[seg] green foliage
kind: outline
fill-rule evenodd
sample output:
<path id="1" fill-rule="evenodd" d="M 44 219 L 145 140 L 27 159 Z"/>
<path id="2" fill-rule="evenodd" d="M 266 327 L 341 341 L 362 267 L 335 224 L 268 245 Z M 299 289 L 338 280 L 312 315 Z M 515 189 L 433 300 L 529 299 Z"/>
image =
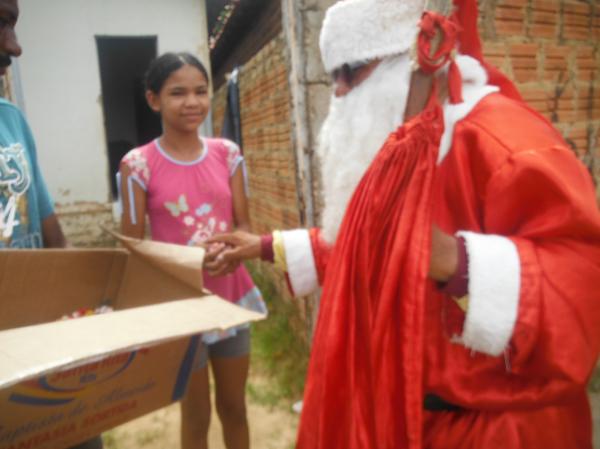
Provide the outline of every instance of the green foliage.
<path id="1" fill-rule="evenodd" d="M 252 325 L 252 369 L 264 374 L 269 378 L 269 385 L 257 387 L 249 384 L 248 394 L 260 402 L 268 404 L 274 404 L 280 399 L 297 400 L 302 397 L 309 356 L 309 347 L 306 339 L 301 330 L 306 328 L 299 303 L 282 298 L 278 293 L 272 280 L 252 266 L 248 266 L 253 278 L 262 293 L 269 310 L 269 315 L 267 319 Z"/>

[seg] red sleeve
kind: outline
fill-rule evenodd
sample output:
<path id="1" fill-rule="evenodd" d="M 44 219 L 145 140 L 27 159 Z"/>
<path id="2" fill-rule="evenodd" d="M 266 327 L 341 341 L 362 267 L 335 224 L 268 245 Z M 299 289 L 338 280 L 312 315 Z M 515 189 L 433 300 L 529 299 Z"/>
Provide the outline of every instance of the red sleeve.
<path id="1" fill-rule="evenodd" d="M 484 220 L 486 233 L 505 235 L 516 245 L 520 263 L 520 280 L 518 312 L 509 350 L 512 373 L 539 378 L 541 389 L 550 401 L 574 387 L 580 388 L 585 385 L 595 365 L 600 345 L 600 216 L 597 206 L 594 189 L 587 171 L 566 148 L 557 147 L 539 151 L 525 151 L 512 155 L 490 180 L 486 193 Z"/>

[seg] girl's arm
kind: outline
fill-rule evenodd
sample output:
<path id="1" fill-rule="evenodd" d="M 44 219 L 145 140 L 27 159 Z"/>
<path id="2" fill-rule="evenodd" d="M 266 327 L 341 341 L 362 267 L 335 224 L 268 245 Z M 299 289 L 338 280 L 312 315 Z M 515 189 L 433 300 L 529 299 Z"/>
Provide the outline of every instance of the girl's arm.
<path id="1" fill-rule="evenodd" d="M 249 233 L 251 230 L 247 198 L 245 189 L 243 171 L 240 163 L 230 179 L 230 186 L 232 195 L 233 215 L 233 220 L 234 230 L 241 230 Z M 215 260 L 224 248 L 224 243 L 214 243 L 212 247 L 209 247 L 205 260 L 205 268 L 211 276 L 220 276 L 228 274 L 235 271 L 242 260 L 233 260 L 225 262 L 219 262 Z"/>
<path id="2" fill-rule="evenodd" d="M 120 167 L 122 211 L 121 222 L 121 231 L 125 236 L 141 239 L 144 237 L 145 231 L 146 200 L 146 193 L 137 182 L 129 182 L 129 178 L 131 174 L 131 170 L 125 163 L 121 163 Z"/>
<path id="3" fill-rule="evenodd" d="M 241 162 L 230 179 L 230 183 L 232 195 L 233 209 L 234 225 L 235 229 L 243 230 L 249 232 L 251 231 L 250 219 L 249 215 L 248 204 L 244 182 L 244 177 Z"/>

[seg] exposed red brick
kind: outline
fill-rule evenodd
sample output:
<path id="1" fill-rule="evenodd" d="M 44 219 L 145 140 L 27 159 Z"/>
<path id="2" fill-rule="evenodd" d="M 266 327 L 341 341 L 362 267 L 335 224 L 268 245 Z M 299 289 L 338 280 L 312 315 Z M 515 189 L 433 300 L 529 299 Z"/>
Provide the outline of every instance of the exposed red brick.
<path id="1" fill-rule="evenodd" d="M 587 127 L 580 125 L 575 125 L 565 133 L 565 137 L 569 143 L 580 157 L 586 154 L 590 150 L 589 147 L 588 131 Z"/>
<path id="2" fill-rule="evenodd" d="M 498 35 L 509 35 L 522 34 L 524 29 L 525 8 L 526 0 L 503 0 L 497 7 L 495 11 L 495 28 Z"/>
<path id="3" fill-rule="evenodd" d="M 539 112 L 543 114 L 547 114 L 550 110 L 548 101 L 549 97 L 548 93 L 544 90 L 540 88 L 523 87 L 521 91 L 523 98 L 528 104 Z"/>
<path id="4" fill-rule="evenodd" d="M 592 12 L 590 4 L 586 2 L 581 1 L 565 0 L 564 3 L 564 10 L 565 14 L 572 14 L 584 16 L 589 16 Z"/>
<path id="5" fill-rule="evenodd" d="M 506 46 L 502 43 L 483 42 L 483 47 L 484 57 L 505 57 L 506 53 Z"/>
<path id="6" fill-rule="evenodd" d="M 515 44 L 511 44 L 508 46 L 509 52 L 510 57 L 525 57 L 527 58 L 536 57 L 539 51 L 540 46 L 536 43 L 519 43 Z"/>
<path id="7" fill-rule="evenodd" d="M 499 8 L 496 12 L 496 20 L 501 21 L 523 21 L 524 17 L 524 10 L 520 9 L 506 8 Z"/>
<path id="8" fill-rule="evenodd" d="M 579 46 L 576 53 L 576 57 L 577 79 L 585 81 L 592 81 L 595 75 L 598 71 L 599 60 L 595 56 L 593 46 Z"/>
<path id="9" fill-rule="evenodd" d="M 567 1 L 564 5 L 563 20 L 563 37 L 567 39 L 582 40 L 587 40 L 590 34 L 592 21 L 591 16 L 592 11 L 590 5 L 579 2 L 571 2 Z"/>
<path id="10" fill-rule="evenodd" d="M 573 48 L 569 46 L 546 45 L 545 49 L 544 78 L 553 82 L 557 82 L 568 78 L 569 68 L 569 58 L 571 53 L 573 52 Z"/>
<path id="11" fill-rule="evenodd" d="M 495 44 L 486 42 L 483 49 L 484 57 L 487 62 L 497 67 L 502 67 L 506 59 L 506 48 L 504 44 Z"/>
<path id="12" fill-rule="evenodd" d="M 536 24 L 532 24 L 529 31 L 529 36 L 541 37 L 548 38 L 554 38 L 558 35 L 559 27 L 556 25 Z"/>
<path id="13" fill-rule="evenodd" d="M 527 82 L 537 80 L 537 71 L 538 65 L 537 56 L 539 52 L 539 45 L 535 44 L 513 44 L 509 46 L 509 53 L 514 76 L 517 82 Z"/>
<path id="14" fill-rule="evenodd" d="M 600 8 L 597 7 L 594 15 L 592 19 L 592 33 L 593 37 L 597 39 L 598 38 L 600 37 Z"/>
<path id="15" fill-rule="evenodd" d="M 534 23 L 546 24 L 555 25 L 558 23 L 558 13 L 554 12 L 534 11 L 532 15 L 532 19 Z"/>
<path id="16" fill-rule="evenodd" d="M 559 13 L 559 2 L 555 0 L 532 0 L 532 8 L 534 12 L 539 11 L 554 13 Z"/>
<path id="17" fill-rule="evenodd" d="M 528 0 L 500 0 L 498 3 L 498 7 L 504 6 L 521 8 L 527 5 Z"/>
<path id="18" fill-rule="evenodd" d="M 256 232 L 265 232 L 275 229 L 298 227 L 299 217 L 295 179 L 295 164 L 292 146 L 292 135 L 288 80 L 288 69 L 284 60 L 283 38 L 280 36 L 268 44 L 247 63 L 240 75 L 240 91 L 244 153 L 248 167 L 250 192 L 249 207 L 251 219 Z M 222 121 L 225 102 L 225 86 L 213 97 L 213 113 L 215 128 L 219 127 Z"/>
<path id="19" fill-rule="evenodd" d="M 513 69 L 514 77 L 515 80 L 519 83 L 524 83 L 532 81 L 535 81 L 537 78 L 537 74 L 535 70 L 529 69 Z"/>
<path id="20" fill-rule="evenodd" d="M 559 29 L 558 25 L 559 23 L 559 12 L 555 4 L 553 7 L 542 2 L 537 2 L 543 4 L 536 7 L 534 4 L 531 21 L 528 35 L 535 38 L 545 37 L 546 38 L 552 38 L 557 36 Z"/>

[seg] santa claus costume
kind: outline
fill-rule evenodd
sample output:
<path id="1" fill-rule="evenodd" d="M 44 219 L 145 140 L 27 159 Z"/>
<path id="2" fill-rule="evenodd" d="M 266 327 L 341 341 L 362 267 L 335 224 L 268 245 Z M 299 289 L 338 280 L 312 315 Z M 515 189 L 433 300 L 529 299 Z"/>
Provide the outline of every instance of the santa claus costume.
<path id="1" fill-rule="evenodd" d="M 591 418 L 585 387 L 597 360 L 600 341 L 600 216 L 590 175 L 550 123 L 524 103 L 510 82 L 483 61 L 476 26 L 476 1 L 455 1 L 457 26 L 435 14 L 425 14 L 422 0 L 345 0 L 328 9 L 320 38 L 324 66 L 329 72 L 346 63 L 379 58 L 396 65 L 394 83 L 408 85 L 410 77 L 409 51 L 417 40 L 422 71 L 446 70 L 451 95 L 440 104 L 435 86 L 423 112 L 405 122 L 396 115 L 389 131 L 368 134 L 378 150 L 370 154 L 362 150 L 342 160 L 332 147 L 345 134 L 326 121 L 324 139 L 334 143 L 322 145 L 325 208 L 322 229 L 288 231 L 281 234 L 290 283 L 297 296 L 306 294 L 322 284 L 322 298 L 312 351 L 298 441 L 299 449 L 591 448 Z M 464 240 L 468 294 L 458 301 L 428 278 L 432 224 Z M 451 47 L 428 59 L 432 26 L 442 31 Z M 359 116 L 356 120 L 379 121 L 390 115 L 385 108 L 378 117 Z M 376 70 L 370 77 L 385 77 L 390 65 Z M 351 136 L 355 129 L 350 123 L 344 131 Z M 403 111 L 406 94 L 398 102 Z M 451 50 L 459 51 L 453 61 Z"/>

